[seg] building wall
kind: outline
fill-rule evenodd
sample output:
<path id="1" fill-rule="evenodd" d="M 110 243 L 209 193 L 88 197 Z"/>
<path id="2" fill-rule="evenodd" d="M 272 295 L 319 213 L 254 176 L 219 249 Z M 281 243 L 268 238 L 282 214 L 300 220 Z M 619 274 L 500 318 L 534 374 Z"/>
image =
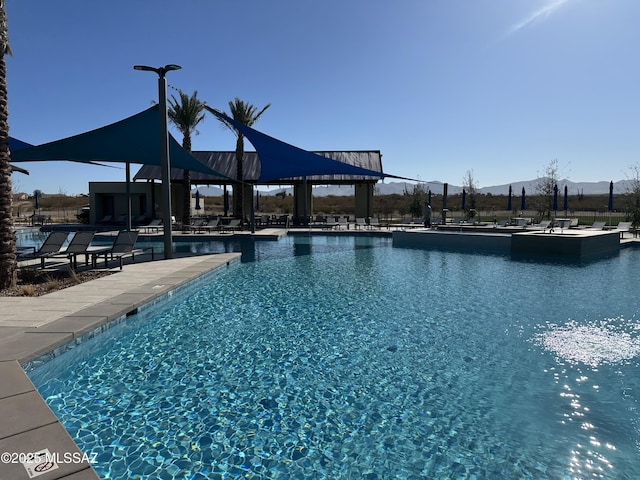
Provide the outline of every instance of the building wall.
<path id="1" fill-rule="evenodd" d="M 122 215 L 126 215 L 128 210 L 127 199 L 127 189 L 126 182 L 89 182 L 90 223 L 100 223 L 109 214 L 115 219 Z M 131 202 L 131 211 L 132 219 L 143 215 L 146 219 L 162 218 L 161 203 L 162 188 L 160 183 L 146 182 L 130 182 L 129 187 Z M 177 216 L 175 212 L 180 212 L 182 207 L 181 193 L 183 189 L 181 185 L 172 184 L 172 214 Z"/>

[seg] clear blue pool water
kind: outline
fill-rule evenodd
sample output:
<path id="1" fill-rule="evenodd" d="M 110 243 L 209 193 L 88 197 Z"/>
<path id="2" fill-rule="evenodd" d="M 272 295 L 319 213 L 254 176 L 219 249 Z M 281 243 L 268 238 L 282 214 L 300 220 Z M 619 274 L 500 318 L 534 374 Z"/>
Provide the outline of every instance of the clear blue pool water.
<path id="1" fill-rule="evenodd" d="M 392 248 L 389 240 L 377 238 L 288 237 L 278 242 L 260 242 L 255 262 L 242 263 L 210 276 L 207 281 L 139 314 L 90 341 L 30 372 L 33 382 L 84 452 L 98 452 L 96 471 L 105 479 L 299 478 L 322 479 L 470 478 L 491 479 L 640 478 L 640 379 L 639 370 L 640 334 L 637 268 L 640 250 L 624 249 L 618 257 L 581 266 L 515 262 L 506 257 Z"/>

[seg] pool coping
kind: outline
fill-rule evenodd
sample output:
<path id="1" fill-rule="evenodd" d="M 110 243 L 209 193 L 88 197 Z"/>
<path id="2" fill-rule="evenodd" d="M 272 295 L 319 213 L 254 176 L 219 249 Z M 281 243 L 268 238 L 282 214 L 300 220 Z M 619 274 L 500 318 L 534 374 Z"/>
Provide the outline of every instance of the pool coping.
<path id="1" fill-rule="evenodd" d="M 48 449 L 56 466 L 46 473 L 35 474 L 40 480 L 50 480 L 63 478 L 72 480 L 99 479 L 91 464 L 91 452 L 82 452 L 39 394 L 23 367 L 51 352 L 55 355 L 57 350 L 100 333 L 102 329 L 135 313 L 140 307 L 151 303 L 210 272 L 240 262 L 239 252 L 185 257 L 166 260 L 125 265 L 124 269 L 113 274 L 40 297 L 0 297 L 0 419 L 0 453 L 5 455 L 0 460 L 0 478 L 23 479 L 32 478 L 21 461 L 21 454 L 33 453 Z"/>

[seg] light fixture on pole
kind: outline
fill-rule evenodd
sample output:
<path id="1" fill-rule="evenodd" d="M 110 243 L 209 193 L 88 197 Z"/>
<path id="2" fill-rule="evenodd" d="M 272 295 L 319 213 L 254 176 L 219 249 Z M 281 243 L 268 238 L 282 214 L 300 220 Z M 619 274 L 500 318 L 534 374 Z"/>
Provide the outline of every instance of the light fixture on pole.
<path id="1" fill-rule="evenodd" d="M 164 204 L 162 209 L 163 213 L 164 249 L 164 258 L 169 259 L 173 257 L 172 248 L 172 224 L 171 205 L 170 166 L 167 112 L 167 105 L 166 84 L 165 75 L 169 71 L 182 69 L 179 65 L 169 64 L 162 67 L 156 68 L 143 65 L 136 65 L 132 68 L 136 70 L 155 72 L 158 76 L 160 131 L 161 146 L 160 150 L 161 154 L 161 176 Z"/>

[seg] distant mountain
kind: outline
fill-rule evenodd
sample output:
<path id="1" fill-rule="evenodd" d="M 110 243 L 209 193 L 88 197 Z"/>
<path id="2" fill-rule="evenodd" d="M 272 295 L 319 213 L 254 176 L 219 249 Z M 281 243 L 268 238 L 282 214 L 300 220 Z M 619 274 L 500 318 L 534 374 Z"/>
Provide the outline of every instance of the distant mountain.
<path id="1" fill-rule="evenodd" d="M 566 184 L 570 195 L 582 194 L 586 195 L 609 194 L 609 182 L 604 181 L 598 182 L 574 182 L 564 179 L 558 182 L 558 187 L 562 193 Z M 525 181 L 520 181 L 509 184 L 482 187 L 478 189 L 479 193 L 497 195 L 507 195 L 510 185 L 514 196 L 519 196 L 524 186 L 526 194 L 535 194 L 536 186 L 540 179 Z M 329 185 L 313 187 L 313 193 L 314 197 L 337 196 L 354 196 L 354 186 L 342 185 Z M 391 182 L 387 183 L 377 183 L 375 187 L 376 195 L 402 194 L 406 191 L 412 192 L 415 184 L 407 182 Z M 221 187 L 210 187 L 197 186 L 200 194 L 206 196 L 220 196 L 224 193 Z M 293 195 L 293 188 L 288 187 L 265 191 L 260 191 L 260 195 L 272 196 L 283 192 L 287 195 Z M 443 194 L 443 182 L 437 181 L 426 182 L 427 187 L 435 194 Z M 614 193 L 623 193 L 629 190 L 629 180 L 622 180 L 614 183 Z M 464 187 L 448 184 L 448 195 L 460 194 Z"/>

